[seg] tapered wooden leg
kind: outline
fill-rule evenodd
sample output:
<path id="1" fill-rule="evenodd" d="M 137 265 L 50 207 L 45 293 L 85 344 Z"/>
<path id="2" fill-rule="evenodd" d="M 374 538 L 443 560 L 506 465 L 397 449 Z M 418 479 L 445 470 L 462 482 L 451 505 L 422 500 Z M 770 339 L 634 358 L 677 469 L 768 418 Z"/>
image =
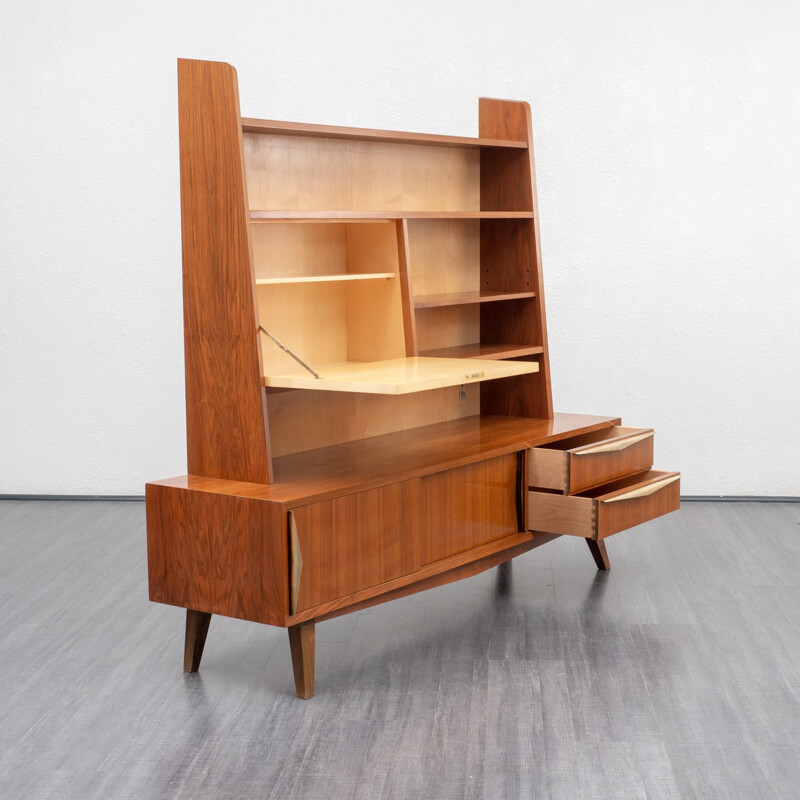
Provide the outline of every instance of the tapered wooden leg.
<path id="1" fill-rule="evenodd" d="M 184 672 L 196 672 L 199 668 L 212 614 L 203 612 L 187 609 L 185 638 L 184 667 Z"/>
<path id="2" fill-rule="evenodd" d="M 315 628 L 315 623 L 311 621 L 302 623 L 288 628 L 291 653 L 297 697 L 303 699 L 310 699 L 314 693 Z"/>
<path id="3" fill-rule="evenodd" d="M 610 570 L 610 563 L 605 543 L 604 541 L 597 541 L 590 539 L 586 539 L 587 544 L 594 559 L 597 566 L 598 570 Z"/>

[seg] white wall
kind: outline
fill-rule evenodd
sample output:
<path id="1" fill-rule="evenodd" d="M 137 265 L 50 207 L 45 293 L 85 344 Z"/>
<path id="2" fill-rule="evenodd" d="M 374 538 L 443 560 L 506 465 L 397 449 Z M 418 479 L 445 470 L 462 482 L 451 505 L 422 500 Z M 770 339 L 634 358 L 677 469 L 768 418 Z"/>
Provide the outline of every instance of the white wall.
<path id="1" fill-rule="evenodd" d="M 658 465 L 683 470 L 685 494 L 799 495 L 800 491 L 800 333 L 800 57 L 800 5 L 789 0 L 717 2 L 484 2 L 230 2 L 49 3 L 4 1 L 0 13 L 0 493 L 140 494 L 144 481 L 185 472 L 176 89 L 176 57 L 224 60 L 238 68 L 243 113 L 277 119 L 476 135 L 478 95 L 528 99 L 533 108 L 556 409 L 623 416 L 625 423 L 655 426 Z"/>

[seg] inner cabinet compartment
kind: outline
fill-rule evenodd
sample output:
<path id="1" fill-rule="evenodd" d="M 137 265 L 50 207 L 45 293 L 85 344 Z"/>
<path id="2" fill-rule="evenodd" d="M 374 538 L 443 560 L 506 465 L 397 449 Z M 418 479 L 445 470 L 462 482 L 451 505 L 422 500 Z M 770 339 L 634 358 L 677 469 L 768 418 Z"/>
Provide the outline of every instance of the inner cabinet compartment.
<path id="1" fill-rule="evenodd" d="M 538 354 L 543 351 L 535 297 L 535 268 L 530 238 L 533 234 L 532 220 L 408 220 L 409 256 L 419 354 L 424 356 L 501 359 Z"/>
<path id="2" fill-rule="evenodd" d="M 269 395 L 267 403 L 270 432 L 270 444 L 273 457 L 308 451 L 394 432 L 476 415 L 480 413 L 480 385 L 466 384 L 462 394 L 458 386 L 396 396 L 390 395 L 308 390 L 284 391 Z"/>
<path id="3" fill-rule="evenodd" d="M 255 277 L 257 285 L 303 282 L 373 279 L 387 279 L 396 277 L 398 264 L 395 222 L 296 223 L 260 221 L 251 225 Z"/>
<path id="4" fill-rule="evenodd" d="M 398 266 L 396 223 L 290 223 L 262 222 L 251 226 L 259 321 L 269 332 L 310 366 L 346 362 L 360 362 L 402 358 L 406 355 L 400 283 L 397 278 Z M 298 363 L 267 337 L 262 337 L 263 375 L 278 374 L 298 369 Z"/>
<path id="5" fill-rule="evenodd" d="M 654 430 L 616 426 L 581 436 L 555 442 L 531 449 L 528 456 L 528 483 L 532 487 L 557 490 L 567 494 L 574 494 L 619 478 L 648 469 L 653 465 Z"/>

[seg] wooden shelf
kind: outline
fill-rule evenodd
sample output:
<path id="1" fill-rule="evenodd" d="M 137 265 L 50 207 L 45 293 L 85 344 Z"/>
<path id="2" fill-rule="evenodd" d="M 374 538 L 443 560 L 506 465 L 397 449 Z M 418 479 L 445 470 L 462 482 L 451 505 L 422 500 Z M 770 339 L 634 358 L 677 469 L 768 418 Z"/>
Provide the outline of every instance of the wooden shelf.
<path id="1" fill-rule="evenodd" d="M 392 221 L 402 219 L 466 220 L 473 219 L 533 219 L 533 211 L 436 211 L 401 210 L 251 210 L 249 215 L 250 221 L 255 223 L 276 221 L 285 222 L 325 222 Z"/>
<path id="2" fill-rule="evenodd" d="M 257 285 L 289 284 L 365 280 L 390 279 L 395 277 L 395 272 L 386 272 L 384 273 L 357 273 L 306 275 L 291 275 L 271 277 L 257 277 L 255 281 Z"/>
<path id="3" fill-rule="evenodd" d="M 507 359 L 540 354 L 544 351 L 542 345 L 532 346 L 505 344 L 486 344 L 475 343 L 469 344 L 421 351 L 420 356 L 427 357 L 474 359 Z"/>
<path id="4" fill-rule="evenodd" d="M 535 292 L 531 291 L 523 292 L 468 291 L 470 292 L 458 292 L 439 294 L 422 295 L 414 297 L 414 305 L 416 309 L 435 307 L 481 303 L 531 298 L 535 297 Z"/>
<path id="5" fill-rule="evenodd" d="M 300 369 L 287 373 L 263 377 L 263 385 L 269 387 L 291 388 L 374 394 L 399 395 L 538 372 L 539 366 L 534 362 L 519 362 L 484 360 L 412 357 L 371 362 L 350 362 L 313 367 L 321 378 L 316 378 L 307 371 Z"/>
<path id="6" fill-rule="evenodd" d="M 388 131 L 384 130 L 308 124 L 250 118 L 241 118 L 243 132 L 306 137 L 344 139 L 402 144 L 484 149 L 491 148 L 528 149 L 527 141 L 452 136 L 420 133 Z"/>

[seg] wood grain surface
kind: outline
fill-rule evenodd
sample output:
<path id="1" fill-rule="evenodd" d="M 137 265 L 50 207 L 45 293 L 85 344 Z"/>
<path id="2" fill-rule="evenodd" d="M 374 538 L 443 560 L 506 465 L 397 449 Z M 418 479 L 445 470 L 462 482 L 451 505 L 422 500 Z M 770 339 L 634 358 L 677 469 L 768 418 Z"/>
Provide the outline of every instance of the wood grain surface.
<path id="1" fill-rule="evenodd" d="M 300 581 L 297 610 L 301 611 L 413 572 L 421 565 L 419 556 L 421 515 L 419 481 L 406 481 L 384 487 L 295 508 L 292 512 L 303 560 L 302 577 Z"/>
<path id="2" fill-rule="evenodd" d="M 296 696 L 301 699 L 310 699 L 314 693 L 315 667 L 315 623 L 311 621 L 298 624 L 289 628 L 288 632 L 295 684 Z"/>
<path id="3" fill-rule="evenodd" d="M 421 478 L 421 520 L 420 551 L 422 564 L 431 563 L 517 532 L 517 506 L 516 455 L 512 454 Z"/>
<path id="4" fill-rule="evenodd" d="M 266 424 L 266 403 L 261 387 L 261 361 L 257 331 L 254 274 L 252 267 L 236 72 L 228 64 L 183 60 L 178 61 L 179 124 L 186 391 L 187 455 L 189 473 L 211 477 L 267 483 L 272 479 Z"/>
<path id="5" fill-rule="evenodd" d="M 187 609 L 186 613 L 184 659 L 184 672 L 195 672 L 199 669 L 212 615 L 209 613 Z"/>
<path id="6" fill-rule="evenodd" d="M 539 345 L 543 347 L 539 375 L 521 377 L 500 385 L 481 387 L 482 412 L 492 414 L 518 414 L 526 416 L 546 418 L 553 416 L 553 408 L 546 320 L 539 220 L 530 107 L 528 103 L 484 98 L 479 100 L 479 132 L 481 136 L 528 141 L 527 150 L 487 150 L 481 152 L 481 208 L 486 210 L 507 209 L 525 209 L 531 212 L 531 226 L 519 228 L 508 246 L 513 248 L 517 265 L 522 268 L 517 275 L 504 273 L 507 268 L 494 257 L 497 232 L 482 228 L 482 261 L 497 280 L 517 280 L 524 275 L 537 297 L 529 309 L 515 317 L 510 324 L 522 338 L 508 338 L 502 331 L 508 324 L 502 319 L 500 309 L 482 308 L 482 342 L 508 341 Z M 492 223 L 482 222 L 482 227 Z"/>
<path id="7" fill-rule="evenodd" d="M 287 532 L 286 515 L 281 505 L 267 500 L 158 484 L 147 484 L 147 546 L 150 599 L 202 612 L 217 614 L 276 625 L 283 625 L 289 609 Z"/>
<path id="8" fill-rule="evenodd" d="M 680 507 L 680 473 L 651 470 L 634 474 L 572 496 L 532 490 L 528 495 L 528 527 L 532 530 L 579 536 L 594 539 L 601 539 L 676 510 Z"/>
<path id="9" fill-rule="evenodd" d="M 607 486 L 620 486 L 612 492 L 605 492 L 596 498 L 597 508 L 597 538 L 601 539 L 621 531 L 676 510 L 680 507 L 680 480 L 669 480 L 680 473 L 651 470 L 641 474 L 635 483 L 631 477 Z M 649 484 L 659 487 L 657 491 L 643 496 L 636 496 L 629 499 L 620 498 L 638 487 L 645 487 Z"/>
<path id="10" fill-rule="evenodd" d="M 623 477 L 649 469 L 652 465 L 654 440 L 652 429 L 615 427 L 531 449 L 528 461 L 528 480 L 531 487 L 557 489 L 569 494 L 577 493 Z"/>
<path id="11" fill-rule="evenodd" d="M 374 586 L 293 615 L 286 620 L 289 626 L 312 619 L 319 621 L 336 617 L 402 597 L 469 577 L 511 559 L 558 537 L 556 534 L 523 532 L 515 533 L 423 566 L 413 574 L 399 577 L 385 583 Z"/>

